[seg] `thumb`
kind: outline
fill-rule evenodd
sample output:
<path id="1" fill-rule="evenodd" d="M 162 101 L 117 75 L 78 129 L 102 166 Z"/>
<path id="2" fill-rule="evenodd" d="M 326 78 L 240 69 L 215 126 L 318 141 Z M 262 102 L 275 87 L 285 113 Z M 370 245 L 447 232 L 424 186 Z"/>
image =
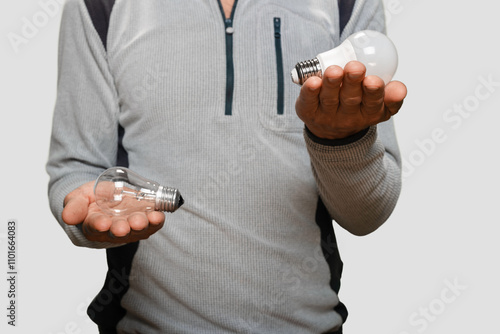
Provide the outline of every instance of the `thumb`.
<path id="1" fill-rule="evenodd" d="M 402 82 L 396 81 L 392 81 L 386 85 L 385 91 L 384 102 L 387 111 L 392 115 L 396 114 L 400 109 L 407 94 L 407 88 Z"/>
<path id="2" fill-rule="evenodd" d="M 295 105 L 297 114 L 303 121 L 310 119 L 315 114 L 319 107 L 319 94 L 321 90 L 322 80 L 318 77 L 310 77 L 304 84 L 301 88 L 300 93 Z"/>
<path id="3" fill-rule="evenodd" d="M 90 203 L 94 200 L 92 189 L 94 182 L 89 182 L 76 189 L 67 195 L 64 200 L 64 208 L 62 214 L 62 219 L 66 224 L 71 225 L 75 225 L 79 224 L 83 222 L 87 216 Z"/>

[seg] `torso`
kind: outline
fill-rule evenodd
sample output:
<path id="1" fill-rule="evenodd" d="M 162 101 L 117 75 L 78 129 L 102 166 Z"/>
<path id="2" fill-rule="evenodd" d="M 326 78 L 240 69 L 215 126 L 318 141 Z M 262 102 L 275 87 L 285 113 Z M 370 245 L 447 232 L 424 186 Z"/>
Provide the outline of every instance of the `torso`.
<path id="1" fill-rule="evenodd" d="M 160 332 L 193 333 L 202 328 L 211 332 L 324 333 L 343 322 L 334 310 L 339 298 L 328 282 L 339 280 L 328 267 L 338 257 L 331 255 L 336 246 L 329 244 L 328 262 L 321 255 L 321 231 L 315 220 L 318 203 L 318 191 L 303 137 L 304 125 L 293 109 L 300 87 L 285 79 L 287 73 L 297 62 L 335 46 L 331 34 L 338 21 L 334 16 L 335 2 L 322 0 L 306 11 L 302 1 L 207 1 L 191 0 L 166 2 L 157 0 L 142 2 L 123 0 L 113 8 L 113 22 L 108 33 L 108 61 L 120 100 L 120 110 L 115 116 L 125 129 L 124 143 L 131 168 L 160 182 L 178 187 L 189 200 L 181 210 L 166 218 L 165 227 L 146 242 L 140 244 L 131 260 L 130 284 L 119 305 L 127 311 L 118 326 L 126 332 L 149 333 Z M 230 17 L 233 9 L 238 7 L 235 31 L 232 53 L 227 53 L 225 24 L 221 20 L 219 4 L 225 17 Z M 232 60 L 234 75 L 231 115 L 226 115 L 227 59 Z M 146 145 L 146 134 L 154 136 L 155 145 Z M 278 100 L 283 101 L 283 114 L 278 114 Z M 315 267 L 302 269 L 310 259 Z M 277 91 L 281 79 L 284 90 Z M 241 296 L 245 296 L 245 302 L 240 307 Z M 278 41 L 275 29 L 281 29 Z M 293 313 L 293 320 L 284 320 Z"/>

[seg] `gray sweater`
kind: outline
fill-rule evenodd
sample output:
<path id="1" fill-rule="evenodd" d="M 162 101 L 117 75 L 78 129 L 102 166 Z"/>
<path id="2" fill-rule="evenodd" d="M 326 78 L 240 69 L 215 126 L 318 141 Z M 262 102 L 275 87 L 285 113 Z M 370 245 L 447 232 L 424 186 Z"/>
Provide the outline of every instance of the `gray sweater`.
<path id="1" fill-rule="evenodd" d="M 164 227 L 146 241 L 141 241 L 130 259 L 129 285 L 119 304 L 126 312 L 117 321 L 118 333 L 323 333 L 340 328 L 347 314 L 339 309 L 338 291 L 341 267 L 332 228 L 332 220 L 356 235 L 368 234 L 379 227 L 391 214 L 400 192 L 400 159 L 392 121 L 373 127 L 351 142 L 322 142 L 309 136 L 293 108 L 300 88 L 291 82 L 288 74 L 295 64 L 336 46 L 352 32 L 364 29 L 384 30 L 383 8 L 380 1 L 356 0 L 351 18 L 340 36 L 337 1 L 271 0 L 258 1 L 238 0 L 231 21 L 224 22 L 217 0 L 145 1 L 115 0 L 109 19 L 109 30 L 100 34 L 83 0 L 68 0 L 63 11 L 60 41 L 58 91 L 47 171 L 50 176 L 49 195 L 52 212 L 75 245 L 96 248 L 110 248 L 111 244 L 87 241 L 78 227 L 66 226 L 61 219 L 63 200 L 68 193 L 84 183 L 93 180 L 105 169 L 117 163 L 118 124 L 124 128 L 123 146 L 128 153 L 129 168 L 164 185 L 179 188 L 186 203 L 174 214 L 167 214 Z M 95 307 L 89 314 L 101 311 Z"/>

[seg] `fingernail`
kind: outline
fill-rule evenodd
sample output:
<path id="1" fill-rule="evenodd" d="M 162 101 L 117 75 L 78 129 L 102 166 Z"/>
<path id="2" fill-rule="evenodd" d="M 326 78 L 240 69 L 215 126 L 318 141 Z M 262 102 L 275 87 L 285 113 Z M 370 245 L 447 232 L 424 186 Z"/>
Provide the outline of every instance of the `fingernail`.
<path id="1" fill-rule="evenodd" d="M 347 75 L 349 79 L 354 80 L 359 79 L 362 75 L 362 73 L 356 72 L 355 73 L 349 72 Z"/>

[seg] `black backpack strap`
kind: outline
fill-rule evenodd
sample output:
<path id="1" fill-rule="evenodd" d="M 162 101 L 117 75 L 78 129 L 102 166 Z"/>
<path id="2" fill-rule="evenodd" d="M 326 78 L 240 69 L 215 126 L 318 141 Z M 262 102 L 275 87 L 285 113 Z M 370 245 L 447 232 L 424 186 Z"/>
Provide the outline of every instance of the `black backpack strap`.
<path id="1" fill-rule="evenodd" d="M 351 17 L 353 10 L 354 5 L 356 0 L 338 0 L 339 16 L 339 24 L 340 32 L 339 36 L 343 34 L 342 33 L 344 29 Z"/>
<path id="2" fill-rule="evenodd" d="M 87 313 L 92 320 L 98 325 L 100 333 L 116 333 L 116 327 L 118 323 L 125 315 L 126 311 L 121 305 L 121 300 L 128 290 L 132 264 L 132 261 L 139 246 L 139 242 L 134 242 L 120 247 L 112 248 L 106 250 L 108 269 L 104 285 L 87 309 Z M 107 49 L 107 38 L 111 13 L 116 0 L 84 0 L 88 12 L 92 21 L 93 25 L 101 40 L 106 51 Z M 124 135 L 124 129 L 119 125 L 117 130 L 118 132 L 118 150 L 116 164 L 118 166 L 128 167 L 128 155 L 122 144 L 122 140 Z"/>
<path id="3" fill-rule="evenodd" d="M 106 50 L 107 46 L 107 36 L 109 24 L 109 20 L 113 6 L 114 6 L 115 0 L 83 0 L 86 6 L 92 21 L 95 29 L 98 33 L 103 44 Z"/>
<path id="4" fill-rule="evenodd" d="M 321 198 L 318 199 L 318 200 L 315 218 L 317 224 L 320 229 L 321 235 L 321 248 L 325 259 L 329 267 L 331 276 L 330 279 L 330 286 L 334 292 L 338 295 L 340 290 L 343 267 L 343 263 L 341 259 L 333 226 L 332 222 L 332 218 L 329 213 Z M 334 308 L 335 312 L 342 318 L 344 324 L 348 316 L 348 311 L 345 305 L 340 301 Z M 327 334 L 342 334 L 342 328 L 341 328 L 334 332 L 324 333 Z"/>
<path id="5" fill-rule="evenodd" d="M 105 49 L 107 50 L 107 38 L 109 27 L 109 23 L 112 10 L 116 0 L 84 0 L 85 5 L 92 21 L 93 25 L 101 40 Z M 122 140 L 124 135 L 124 130 L 119 124 L 118 129 L 118 149 L 116 165 L 119 166 L 128 167 L 128 155 L 122 144 Z"/>

